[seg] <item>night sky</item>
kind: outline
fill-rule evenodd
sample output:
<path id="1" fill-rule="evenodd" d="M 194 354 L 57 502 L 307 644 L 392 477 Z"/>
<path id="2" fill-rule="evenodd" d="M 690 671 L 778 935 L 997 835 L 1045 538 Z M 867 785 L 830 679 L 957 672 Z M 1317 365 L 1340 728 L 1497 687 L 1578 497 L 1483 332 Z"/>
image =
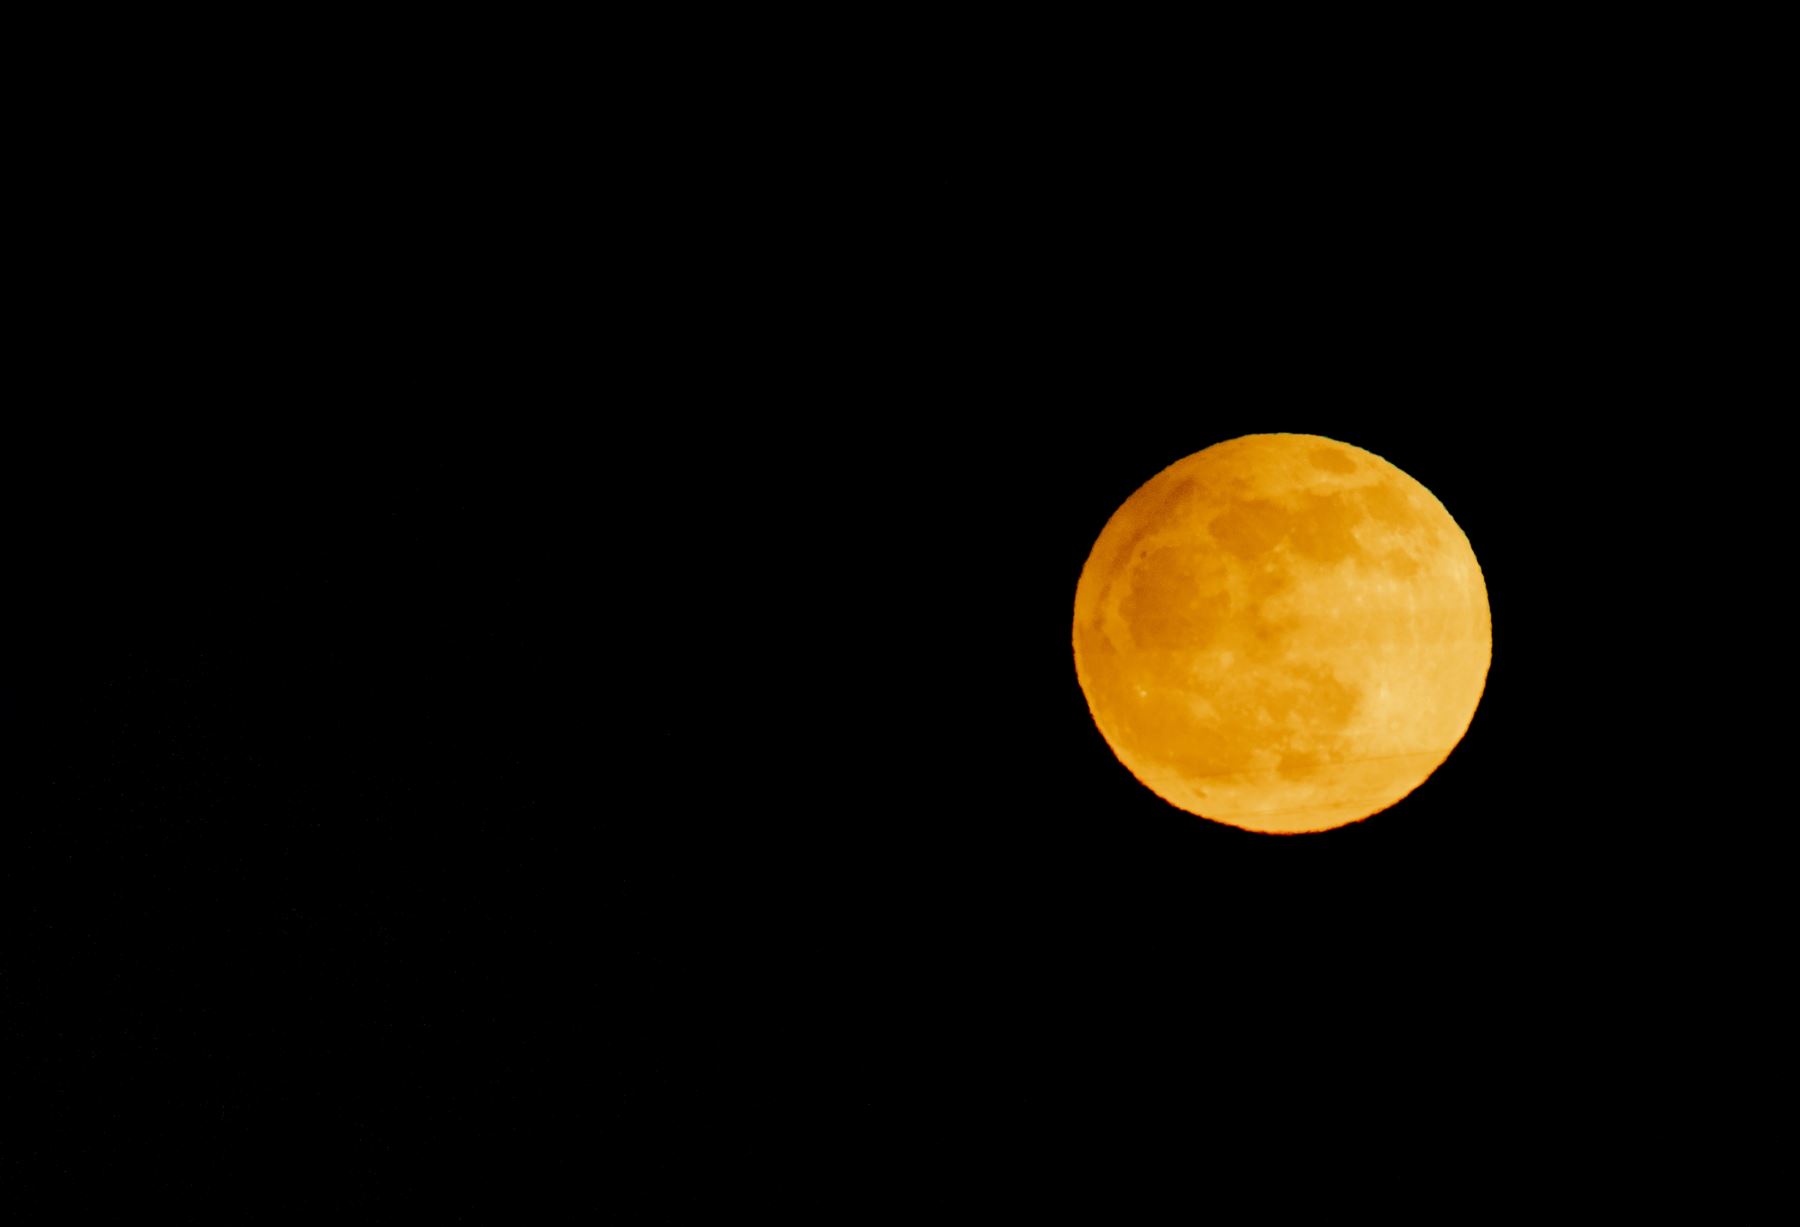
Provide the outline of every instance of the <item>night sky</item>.
<path id="1" fill-rule="evenodd" d="M 32 650 L 6 701 L 26 797 L 7 826 L 8 1008 L 31 1142 L 11 1160 L 87 1196 L 122 1180 L 178 1198 L 203 1220 L 247 1205 L 371 1216 L 435 1201 L 453 1165 L 458 1199 L 530 1205 L 520 1181 L 565 1162 L 576 1138 L 548 1121 L 574 1111 L 571 1030 L 580 966 L 592 966 L 593 887 L 578 854 L 595 824 L 593 797 L 569 791 L 586 738 L 569 723 L 591 705 L 574 680 L 569 488 L 540 460 L 527 483 L 509 476 L 505 448 L 487 440 L 479 455 L 414 444 L 385 451 L 365 432 L 360 459 L 307 448 L 277 429 L 185 451 L 160 434 L 141 450 L 92 447 L 49 456 L 33 518 Z"/>
<path id="2" fill-rule="evenodd" d="M 1629 140 L 1610 101 L 1585 128 L 1552 107 L 1529 123 L 1512 66 L 1458 110 L 1435 105 L 1454 82 L 1359 81 L 1312 101 L 1274 82 L 1289 45 L 1235 88 L 1207 69 L 1140 70 L 1141 31 L 1120 51 L 1027 52 L 1005 31 L 958 94 L 908 61 L 865 107 L 840 105 L 868 73 L 833 58 L 827 80 L 738 64 L 735 35 L 701 56 L 689 31 L 634 85 L 589 65 L 541 72 L 534 34 L 516 124 L 496 120 L 500 87 L 445 55 L 462 111 L 401 88 L 326 115 L 311 67 L 277 118 L 195 85 L 167 123 L 139 97 L 73 114 L 46 209 L 72 230 L 20 344 L 50 362 L 1 452 L 11 664 L 0 676 L 8 757 L 0 1008 L 17 1145 L 0 1151 L 0 1180 L 48 1184 L 67 1206 L 122 1188 L 205 1221 L 545 1221 L 558 1205 L 606 1222 L 1160 1220 L 1298 1222 L 1319 1205 L 1382 1221 L 1464 1222 L 1491 1208 L 1560 1221 L 1696 1194 L 1706 1222 L 1742 1222 L 1776 1164 L 1777 1014 L 1787 908 L 1790 433 L 1763 369 L 1786 341 L 1759 302 L 1754 185 L 1717 186 L 1776 162 L 1707 128 L 1672 150 L 1685 102 Z M 1085 709 L 1069 646 L 1076 578 L 1108 515 L 1163 466 L 1228 437 L 1313 432 L 1374 451 L 1442 499 L 1485 568 L 1494 661 L 1474 725 L 1445 766 L 1393 810 L 1328 834 L 1278 839 L 1211 824 L 1162 803 L 1115 761 Z"/>

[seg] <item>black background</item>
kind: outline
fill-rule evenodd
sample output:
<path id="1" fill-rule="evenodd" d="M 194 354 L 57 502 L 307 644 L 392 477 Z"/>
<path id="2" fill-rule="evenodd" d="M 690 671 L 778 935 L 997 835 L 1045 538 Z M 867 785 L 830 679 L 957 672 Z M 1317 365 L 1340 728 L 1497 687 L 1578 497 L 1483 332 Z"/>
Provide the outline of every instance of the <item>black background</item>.
<path id="1" fill-rule="evenodd" d="M 300 414 L 291 427 L 196 439 L 190 454 L 162 427 L 140 449 L 100 436 L 60 454 L 37 450 L 27 543 L 32 607 L 14 713 L 23 802 L 6 832 L 10 1010 L 28 1137 L 13 1162 L 88 1198 L 123 1180 L 185 1199 L 196 1215 L 226 1214 L 248 1195 L 277 1209 L 385 1216 L 438 1196 L 450 1164 L 458 1199 L 529 1205 L 532 1183 L 569 1164 L 574 1140 L 548 1122 L 576 1113 L 575 1006 L 592 887 L 577 855 L 594 820 L 570 763 L 593 735 L 575 676 L 568 490 L 540 460 L 529 482 L 507 479 L 505 447 L 483 437 L 478 450 L 375 442 L 310 450 L 302 437 L 318 420 Z"/>
<path id="2" fill-rule="evenodd" d="M 247 1204 L 383 1222 L 435 1200 L 470 1218 L 575 1197 L 631 1221 L 766 1204 L 862 1222 L 898 1207 L 1130 1212 L 1130 1204 L 1329 1203 L 1436 1221 L 1472 1206 L 1604 1208 L 1696 1188 L 1711 1206 L 1749 1206 L 1773 1159 L 1753 1120 L 1773 1097 L 1781 761 L 1783 425 L 1763 384 L 1773 340 L 1755 235 L 1767 165 L 1742 127 L 1692 129 L 1678 104 L 1621 122 L 1614 93 L 1553 105 L 1503 73 L 1450 104 L 1455 67 L 1405 83 L 1350 73 L 1336 94 L 1277 89 L 1275 62 L 1229 79 L 1088 48 L 1074 59 L 994 49 L 1009 71 L 906 75 L 849 106 L 865 57 L 836 58 L 805 79 L 681 42 L 644 77 L 571 102 L 591 71 L 534 71 L 512 124 L 415 90 L 386 106 L 240 108 L 243 85 L 190 92 L 173 126 L 102 106 L 44 191 L 60 227 L 32 324 L 49 368 L 6 464 L 23 663 L 7 697 L 22 816 L 6 826 L 7 1016 L 29 1142 L 6 1161 L 72 1190 L 125 1180 L 179 1193 L 198 1216 Z M 1459 519 L 1484 567 L 1494 618 L 1494 668 L 1465 743 L 1415 796 L 1353 828 L 1284 840 L 1212 825 L 1164 806 L 1112 759 L 1081 702 L 1068 639 L 1079 567 L 1111 511 L 1162 466 L 1220 440 L 1259 430 L 1319 433 L 1370 449 L 1425 483 Z"/>

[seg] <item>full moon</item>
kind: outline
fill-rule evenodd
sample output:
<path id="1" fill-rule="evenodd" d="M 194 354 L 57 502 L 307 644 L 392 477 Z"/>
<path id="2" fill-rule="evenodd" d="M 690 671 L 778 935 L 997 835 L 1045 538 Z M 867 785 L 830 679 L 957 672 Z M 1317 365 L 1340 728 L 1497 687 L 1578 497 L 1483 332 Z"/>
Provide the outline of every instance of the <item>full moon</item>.
<path id="1" fill-rule="evenodd" d="M 1172 464 L 1133 493 L 1106 523 L 1082 570 L 1076 592 L 1073 644 L 1077 678 L 1099 731 L 1126 768 L 1158 796 L 1191 814 L 1254 831 L 1287 834 L 1324 831 L 1366 818 L 1411 794 L 1442 764 L 1467 731 L 1484 689 L 1491 656 L 1491 619 L 1483 575 L 1467 537 L 1431 491 L 1387 461 L 1343 442 L 1307 435 L 1265 433 L 1225 441 Z"/>

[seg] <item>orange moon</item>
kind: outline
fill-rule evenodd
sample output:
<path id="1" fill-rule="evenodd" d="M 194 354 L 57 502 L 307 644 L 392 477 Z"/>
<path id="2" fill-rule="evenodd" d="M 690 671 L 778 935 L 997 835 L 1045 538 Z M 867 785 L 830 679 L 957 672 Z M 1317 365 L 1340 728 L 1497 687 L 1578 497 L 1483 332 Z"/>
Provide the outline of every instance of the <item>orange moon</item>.
<path id="1" fill-rule="evenodd" d="M 1460 742 L 1482 697 L 1491 656 L 1491 619 L 1483 575 L 1467 537 L 1431 491 L 1384 459 L 1342 442 L 1311 435 L 1265 434 L 1232 439 L 1189 456 L 1152 477 L 1110 517 L 1082 569 L 1076 592 L 1073 645 L 1078 680 L 1101 735 L 1134 776 L 1164 800 L 1194 815 L 1259 832 L 1293 834 L 1338 828 L 1392 806 L 1420 786 Z"/>

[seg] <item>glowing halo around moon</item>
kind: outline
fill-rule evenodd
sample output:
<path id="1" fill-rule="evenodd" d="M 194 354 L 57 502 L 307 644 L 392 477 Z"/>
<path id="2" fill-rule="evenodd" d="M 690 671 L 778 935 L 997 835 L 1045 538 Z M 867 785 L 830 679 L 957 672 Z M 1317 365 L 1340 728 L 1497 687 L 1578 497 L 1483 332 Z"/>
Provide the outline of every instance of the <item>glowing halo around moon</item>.
<path id="1" fill-rule="evenodd" d="M 1402 800 L 1442 764 L 1467 731 L 1483 692 L 1491 656 L 1491 620 L 1484 579 L 1470 543 L 1443 505 L 1424 486 L 1378 456 L 1341 442 L 1310 435 L 1268 434 L 1231 439 L 1189 456 L 1152 477 L 1112 515 L 1089 554 L 1077 585 L 1073 643 L 1078 680 L 1100 733 L 1132 775 L 1168 802 L 1193 814 L 1253 831 L 1288 834 L 1323 831 L 1363 819 Z"/>

